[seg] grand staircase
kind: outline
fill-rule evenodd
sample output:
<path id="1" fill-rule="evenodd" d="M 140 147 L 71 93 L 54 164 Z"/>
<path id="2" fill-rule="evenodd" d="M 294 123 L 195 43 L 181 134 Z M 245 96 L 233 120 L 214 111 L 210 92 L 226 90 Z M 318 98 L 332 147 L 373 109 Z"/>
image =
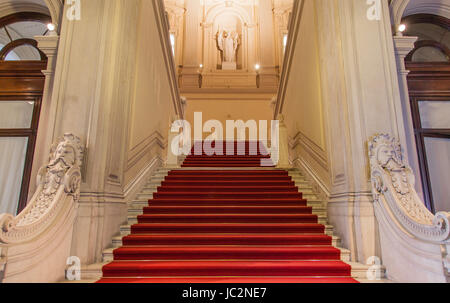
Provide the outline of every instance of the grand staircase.
<path id="1" fill-rule="evenodd" d="M 223 156 L 217 155 L 209 156 L 205 153 L 187 156 L 181 168 L 172 170 L 162 169 L 152 178 L 129 210 L 129 224 L 121 228 L 122 235 L 113 240 L 114 247 L 104 252 L 105 261 L 112 261 L 102 267 L 102 277 L 98 283 L 229 283 L 263 283 L 352 283 L 357 282 L 352 276 L 352 268 L 349 264 L 349 252 L 336 247 L 339 239 L 332 235 L 332 227 L 326 224 L 326 211 L 322 202 L 317 199 L 305 178 L 296 170 L 282 170 L 271 167 L 260 167 L 260 159 L 268 159 L 261 150 L 246 142 L 243 155 Z M 239 146 L 235 143 L 234 148 L 236 152 Z"/>

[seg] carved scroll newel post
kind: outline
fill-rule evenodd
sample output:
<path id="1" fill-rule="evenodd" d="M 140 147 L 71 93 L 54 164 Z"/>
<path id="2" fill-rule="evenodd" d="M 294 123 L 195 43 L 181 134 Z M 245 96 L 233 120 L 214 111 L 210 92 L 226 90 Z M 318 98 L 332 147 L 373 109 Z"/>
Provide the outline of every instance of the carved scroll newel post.
<path id="1" fill-rule="evenodd" d="M 420 276 L 405 275 L 403 269 L 399 267 L 398 262 L 393 261 L 393 254 L 404 259 L 402 264 L 409 258 L 408 262 L 414 266 L 414 271 L 418 274 L 433 276 L 438 281 L 443 281 L 444 272 L 449 272 L 450 268 L 450 212 L 431 213 L 420 198 L 414 188 L 415 178 L 411 169 L 403 157 L 400 142 L 387 134 L 380 134 L 373 137 L 368 145 L 371 173 L 372 193 L 373 193 L 375 213 L 381 229 L 381 241 L 386 244 L 381 249 L 386 251 L 386 257 L 389 263 L 387 268 L 393 275 L 412 282 L 418 282 L 423 281 Z M 412 259 L 413 252 L 420 252 Z M 392 242 L 396 245 L 394 249 Z"/>
<path id="2" fill-rule="evenodd" d="M 9 214 L 0 214 L 0 244 L 20 243 L 31 239 L 37 236 L 42 232 L 52 223 L 52 219 L 57 216 L 59 211 L 67 207 L 64 203 L 66 196 L 72 197 L 74 202 L 78 201 L 80 192 L 81 176 L 80 170 L 82 163 L 84 148 L 79 138 L 72 134 L 66 134 L 51 147 L 49 162 L 47 165 L 40 168 L 37 178 L 38 189 L 35 193 L 25 209 L 16 217 Z"/>

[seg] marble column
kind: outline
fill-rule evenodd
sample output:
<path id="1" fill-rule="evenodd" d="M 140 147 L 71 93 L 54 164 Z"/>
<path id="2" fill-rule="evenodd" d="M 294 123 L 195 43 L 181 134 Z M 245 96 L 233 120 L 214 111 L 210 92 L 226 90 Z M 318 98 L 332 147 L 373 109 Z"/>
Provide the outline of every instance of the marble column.
<path id="1" fill-rule="evenodd" d="M 202 9 L 201 11 L 200 1 L 196 0 L 187 0 L 185 4 L 186 13 L 185 16 L 185 28 L 183 58 L 183 66 L 181 71 L 180 86 L 183 88 L 199 88 L 199 68 L 202 51 L 201 48 L 201 34 L 202 32 L 200 27 L 202 20 L 201 15 Z"/>
<path id="2" fill-rule="evenodd" d="M 276 64 L 274 38 L 275 40 L 274 25 L 274 19 L 272 1 L 270 0 L 259 0 L 259 55 L 261 70 L 259 71 L 260 79 L 260 87 L 271 88 L 276 88 L 278 85 L 278 70 L 275 66 Z"/>
<path id="3" fill-rule="evenodd" d="M 397 33 L 393 38 L 397 63 L 397 68 L 400 91 L 402 109 L 403 117 L 403 121 L 405 132 L 406 145 L 404 145 L 407 150 L 404 154 L 407 158 L 407 160 L 412 168 L 416 178 L 415 188 L 417 192 L 423 200 L 423 189 L 421 179 L 420 167 L 417 152 L 411 111 L 407 78 L 409 72 L 405 66 L 405 58 L 414 48 L 414 44 L 418 38 L 414 37 L 402 36 L 401 33 Z"/>
<path id="4" fill-rule="evenodd" d="M 30 199 L 36 188 L 36 178 L 39 168 L 47 162 L 50 149 L 55 138 L 53 138 L 53 133 L 56 115 L 56 103 L 52 101 L 52 95 L 55 71 L 56 67 L 58 45 L 59 41 L 59 36 L 55 35 L 43 36 L 37 36 L 33 38 L 38 42 L 38 47 L 48 58 L 47 68 L 41 72 L 45 75 L 45 84 L 43 93 L 39 125 L 38 129 L 36 145 L 30 182 L 29 193 Z"/>

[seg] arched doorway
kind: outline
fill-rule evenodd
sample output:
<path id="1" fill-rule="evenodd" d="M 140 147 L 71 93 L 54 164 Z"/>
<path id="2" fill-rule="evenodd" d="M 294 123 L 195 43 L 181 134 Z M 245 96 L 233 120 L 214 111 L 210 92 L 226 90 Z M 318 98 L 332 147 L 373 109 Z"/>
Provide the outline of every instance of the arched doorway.
<path id="1" fill-rule="evenodd" d="M 45 35 L 47 31 L 47 24 L 51 22 L 51 17 L 38 13 L 17 13 L 0 19 L 0 213 L 18 213 L 26 206 L 28 198 L 28 191 L 38 127 L 45 78 L 41 71 L 46 69 L 47 63 L 47 58 L 37 47 L 37 42 L 32 38 L 37 35 Z"/>

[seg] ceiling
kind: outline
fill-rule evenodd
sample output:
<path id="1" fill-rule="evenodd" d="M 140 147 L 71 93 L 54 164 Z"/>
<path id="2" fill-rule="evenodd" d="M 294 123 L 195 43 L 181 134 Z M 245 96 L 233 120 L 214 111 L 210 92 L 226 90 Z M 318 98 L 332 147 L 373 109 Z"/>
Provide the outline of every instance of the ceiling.
<path id="1" fill-rule="evenodd" d="M 404 13 L 404 17 L 415 14 L 424 13 L 437 15 L 445 17 L 450 19 L 450 0 L 411 0 L 408 4 Z"/>

